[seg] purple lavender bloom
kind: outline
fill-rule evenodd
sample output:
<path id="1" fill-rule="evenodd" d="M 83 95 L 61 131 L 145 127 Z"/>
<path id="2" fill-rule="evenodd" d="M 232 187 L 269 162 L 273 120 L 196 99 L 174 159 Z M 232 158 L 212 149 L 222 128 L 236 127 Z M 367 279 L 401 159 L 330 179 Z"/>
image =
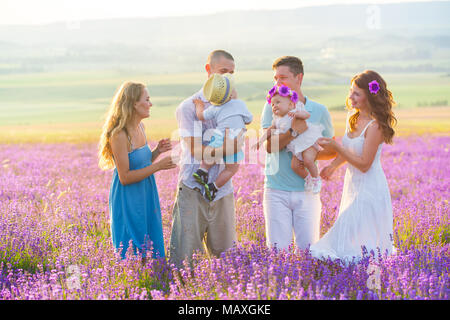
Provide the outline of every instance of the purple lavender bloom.
<path id="1" fill-rule="evenodd" d="M 373 94 L 377 94 L 380 88 L 379 83 L 375 80 L 374 80 L 368 84 L 369 86 L 369 91 Z"/>
<path id="2" fill-rule="evenodd" d="M 264 165 L 246 163 L 233 178 L 236 207 L 236 231 L 240 240 L 236 245 L 217 257 L 207 257 L 204 252 L 194 256 L 192 267 L 187 262 L 184 268 L 176 269 L 164 259 L 144 261 L 130 250 L 127 259 L 122 260 L 112 245 L 109 228 L 108 193 L 113 171 L 101 171 L 98 167 L 96 143 L 76 144 L 0 144 L 0 300 L 87 299 L 108 299 L 112 300 L 135 299 L 303 299 L 418 299 L 449 300 L 449 288 L 450 246 L 448 242 L 448 233 L 450 186 L 450 172 L 447 164 L 450 159 L 450 136 L 427 136 L 395 137 L 393 145 L 383 145 L 382 165 L 391 191 L 393 211 L 393 239 L 397 254 L 386 257 L 375 254 L 374 259 L 379 268 L 379 288 L 367 288 L 369 260 L 364 259 L 360 262 L 345 266 L 331 260 L 319 263 L 307 250 L 300 250 L 293 246 L 286 252 L 267 248 L 263 208 L 264 186 Z M 320 234 L 325 234 L 337 219 L 346 169 L 342 167 L 335 171 L 335 178 L 323 185 L 321 194 L 322 210 Z M 178 182 L 178 169 L 155 172 L 158 187 L 165 244 L 168 248 L 172 222 L 172 209 Z M 71 158 L 71 168 L 67 170 L 67 157 Z M 154 148 L 157 142 L 150 141 L 150 146 Z M 326 166 L 330 161 L 318 164 Z"/>

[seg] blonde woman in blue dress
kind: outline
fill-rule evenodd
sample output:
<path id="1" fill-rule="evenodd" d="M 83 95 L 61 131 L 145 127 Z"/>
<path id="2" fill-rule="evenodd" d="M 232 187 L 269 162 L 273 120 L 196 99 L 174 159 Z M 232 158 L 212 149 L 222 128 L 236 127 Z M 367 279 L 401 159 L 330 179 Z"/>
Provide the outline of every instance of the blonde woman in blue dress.
<path id="1" fill-rule="evenodd" d="M 142 120 L 149 117 L 151 105 L 150 97 L 145 85 L 141 83 L 124 82 L 115 94 L 104 125 L 99 147 L 99 166 L 103 169 L 114 169 L 109 196 L 109 205 L 112 241 L 115 248 L 122 249 L 121 255 L 124 259 L 131 239 L 133 254 L 138 252 L 145 258 L 147 250 L 152 250 L 152 258 L 158 258 L 165 257 L 162 223 L 158 192 L 154 175 L 157 171 L 171 169 L 177 166 L 171 156 L 167 156 L 155 162 L 161 153 L 171 150 L 171 144 L 169 139 L 161 139 L 154 151 L 149 148 Z"/>
<path id="2" fill-rule="evenodd" d="M 392 143 L 394 133 L 393 126 L 397 123 L 391 108 L 395 104 L 391 92 L 386 88 L 386 83 L 378 73 L 368 70 L 352 78 L 350 91 L 346 103 L 348 108 L 352 111 L 347 120 L 347 128 L 341 145 L 331 138 L 319 138 L 318 143 L 323 147 L 333 148 L 339 154 L 332 163 L 322 170 L 321 175 L 323 179 L 328 180 L 339 166 L 348 163 L 344 183 L 338 218 L 328 232 L 317 242 L 310 247 L 312 256 L 321 259 L 331 258 L 333 260 L 340 259 L 343 263 L 356 262 L 363 257 L 363 246 L 369 253 L 373 250 L 376 255 L 379 249 L 382 254 L 390 254 L 394 253 L 393 240 L 393 218 L 391 200 L 388 184 L 381 165 L 380 159 L 383 143 Z"/>

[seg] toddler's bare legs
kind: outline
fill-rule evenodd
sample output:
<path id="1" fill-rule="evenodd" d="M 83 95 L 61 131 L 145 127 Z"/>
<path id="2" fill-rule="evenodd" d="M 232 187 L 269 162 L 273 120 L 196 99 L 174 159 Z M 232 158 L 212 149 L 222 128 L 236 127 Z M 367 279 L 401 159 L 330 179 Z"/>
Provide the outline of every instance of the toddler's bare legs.
<path id="1" fill-rule="evenodd" d="M 316 178 L 319 176 L 319 171 L 315 162 L 317 155 L 317 150 L 313 147 L 309 147 L 309 148 L 303 151 L 302 154 L 303 159 L 305 167 L 307 168 L 311 176 L 311 177 Z"/>
<path id="2" fill-rule="evenodd" d="M 308 173 L 301 161 L 294 155 L 293 155 L 291 163 L 291 167 L 294 172 L 298 175 L 304 179 L 307 177 Z"/>
<path id="3" fill-rule="evenodd" d="M 220 173 L 217 178 L 215 182 L 216 188 L 220 188 L 228 182 L 238 170 L 239 168 L 239 163 L 225 163 L 225 168 Z"/>
<path id="4" fill-rule="evenodd" d="M 305 187 L 305 191 L 312 191 L 313 194 L 317 194 L 320 193 L 322 182 L 320 177 L 318 168 L 315 163 L 316 158 L 318 153 L 317 149 L 313 146 L 302 152 L 302 156 L 304 160 L 305 167 L 309 170 L 310 176 L 305 179 L 306 180 Z"/>

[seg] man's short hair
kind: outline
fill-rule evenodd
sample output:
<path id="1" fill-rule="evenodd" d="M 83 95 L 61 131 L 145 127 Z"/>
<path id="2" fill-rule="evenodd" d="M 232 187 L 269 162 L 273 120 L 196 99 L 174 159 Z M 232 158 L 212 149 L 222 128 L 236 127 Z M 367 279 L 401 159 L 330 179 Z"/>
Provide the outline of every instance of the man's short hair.
<path id="1" fill-rule="evenodd" d="M 207 64 L 212 64 L 210 63 L 214 60 L 220 59 L 218 58 L 223 57 L 229 60 L 235 61 L 232 55 L 226 51 L 224 50 L 213 50 L 208 56 L 207 60 Z"/>
<path id="2" fill-rule="evenodd" d="M 273 70 L 280 66 L 288 66 L 291 72 L 296 76 L 301 73 L 302 74 L 304 74 L 303 64 L 301 60 L 299 58 L 292 56 L 282 56 L 274 61 L 272 67 Z"/>

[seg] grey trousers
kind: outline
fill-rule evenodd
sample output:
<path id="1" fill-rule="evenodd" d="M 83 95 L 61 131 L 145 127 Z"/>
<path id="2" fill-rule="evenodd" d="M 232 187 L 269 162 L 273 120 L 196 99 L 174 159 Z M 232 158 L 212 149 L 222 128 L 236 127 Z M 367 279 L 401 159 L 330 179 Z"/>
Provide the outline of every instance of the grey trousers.
<path id="1" fill-rule="evenodd" d="M 180 182 L 172 214 L 173 221 L 169 249 L 169 261 L 179 268 L 183 267 L 183 260 L 188 259 L 189 263 L 191 262 L 192 254 L 197 250 L 218 257 L 223 252 L 232 247 L 236 240 L 235 208 L 234 203 L 234 195 L 231 193 L 216 201 L 208 202 L 199 192 L 188 187 Z"/>

